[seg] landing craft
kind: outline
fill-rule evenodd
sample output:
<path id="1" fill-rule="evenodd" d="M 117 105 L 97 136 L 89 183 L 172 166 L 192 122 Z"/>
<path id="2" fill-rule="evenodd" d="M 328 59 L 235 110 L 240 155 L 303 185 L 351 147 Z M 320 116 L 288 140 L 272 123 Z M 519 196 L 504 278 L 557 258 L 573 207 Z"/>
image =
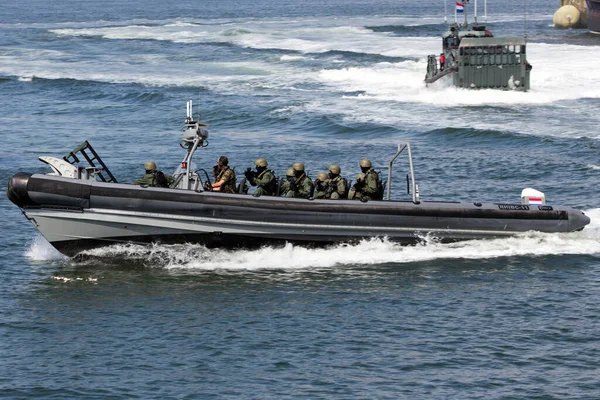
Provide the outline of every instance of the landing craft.
<path id="1" fill-rule="evenodd" d="M 192 170 L 192 159 L 195 151 L 208 145 L 207 124 L 193 120 L 191 100 L 188 104 L 181 147 L 187 150 L 170 187 L 162 188 L 119 183 L 87 141 L 62 158 L 40 157 L 53 171 L 46 174 L 17 173 L 8 183 L 7 196 L 54 247 L 66 255 L 73 256 L 82 250 L 107 246 L 118 243 L 203 243 L 213 247 L 251 247 L 289 242 L 306 245 L 326 245 L 384 236 L 391 241 L 409 244 L 417 242 L 424 237 L 432 237 L 444 242 L 463 240 L 511 236 L 528 231 L 553 232 L 570 232 L 583 229 L 591 220 L 581 211 L 573 208 L 548 205 L 543 193 L 530 188 L 522 190 L 520 203 L 493 203 L 421 201 L 416 183 L 410 144 L 401 145 L 389 164 L 386 199 L 365 201 L 301 199 L 212 192 L 202 189 L 210 187 L 210 178 L 204 170 Z M 393 162 L 402 152 L 408 155 L 410 170 L 406 180 L 410 201 L 390 201 Z M 80 165 L 85 160 L 88 166 Z"/>
<path id="2" fill-rule="evenodd" d="M 527 62 L 525 37 L 513 37 L 497 38 L 483 25 L 479 25 L 477 21 L 477 0 L 474 5 L 474 24 L 468 24 L 467 11 L 469 0 L 462 2 L 457 0 L 455 6 L 455 22 L 442 37 L 442 51 L 439 57 L 435 55 L 429 55 L 425 80 L 425 84 L 430 84 L 449 75 L 455 87 L 471 89 L 495 89 L 525 91 L 530 90 L 530 73 L 532 66 Z M 462 24 L 458 22 L 459 15 L 464 15 L 464 20 Z"/>

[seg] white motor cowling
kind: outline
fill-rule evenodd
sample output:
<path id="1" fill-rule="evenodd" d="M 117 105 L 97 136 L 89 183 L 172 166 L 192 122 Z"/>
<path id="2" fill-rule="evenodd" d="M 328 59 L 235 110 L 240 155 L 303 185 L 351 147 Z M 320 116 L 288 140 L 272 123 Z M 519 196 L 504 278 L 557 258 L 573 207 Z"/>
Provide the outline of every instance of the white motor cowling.
<path id="1" fill-rule="evenodd" d="M 545 205 L 546 203 L 545 194 L 542 192 L 532 188 L 526 188 L 522 190 L 521 197 L 521 201 L 523 205 Z"/>
<path id="2" fill-rule="evenodd" d="M 77 178 L 77 168 L 68 162 L 62 159 L 56 157 L 46 156 L 40 156 L 39 160 L 49 165 L 53 171 L 50 175 L 62 176 L 72 178 Z"/>

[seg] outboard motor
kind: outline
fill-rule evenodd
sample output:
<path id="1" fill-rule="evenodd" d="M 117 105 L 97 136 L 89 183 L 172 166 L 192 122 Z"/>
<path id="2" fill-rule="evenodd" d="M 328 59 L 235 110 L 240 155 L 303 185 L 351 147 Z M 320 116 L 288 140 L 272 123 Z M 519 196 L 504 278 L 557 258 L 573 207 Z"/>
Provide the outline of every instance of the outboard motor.
<path id="1" fill-rule="evenodd" d="M 545 195 L 544 193 L 532 188 L 526 188 L 522 190 L 521 197 L 521 204 L 526 205 L 546 205 Z"/>

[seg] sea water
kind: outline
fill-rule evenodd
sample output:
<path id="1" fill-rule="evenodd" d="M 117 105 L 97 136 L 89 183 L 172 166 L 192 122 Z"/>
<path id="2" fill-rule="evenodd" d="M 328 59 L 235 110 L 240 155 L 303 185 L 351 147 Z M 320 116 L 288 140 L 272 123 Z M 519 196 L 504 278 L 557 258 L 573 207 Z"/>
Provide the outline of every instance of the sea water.
<path id="1" fill-rule="evenodd" d="M 48 172 L 39 155 L 61 156 L 88 139 L 120 182 L 130 182 L 143 174 L 143 163 L 152 158 L 164 172 L 172 172 L 184 155 L 178 144 L 187 100 L 193 99 L 195 110 L 210 127 L 209 146 L 196 154 L 197 165 L 209 169 L 221 154 L 240 172 L 261 156 L 281 176 L 294 161 L 303 161 L 312 177 L 335 162 L 350 180 L 359 172 L 358 160 L 368 156 L 385 177 L 398 143 L 411 142 L 421 200 L 519 202 L 522 188 L 533 187 L 546 193 L 548 203 L 581 208 L 592 220 L 583 231 L 565 234 L 526 233 L 513 238 L 443 244 L 428 236 L 419 245 L 404 247 L 379 239 L 315 250 L 293 245 L 234 251 L 211 249 L 198 245 L 117 245 L 67 258 L 53 249 L 5 196 L 0 203 L 2 230 L 0 241 L 0 396 L 4 398 L 424 398 L 500 398 L 589 399 L 600 397 L 598 334 L 600 330 L 600 107 L 599 38 L 583 30 L 554 31 L 551 16 L 559 5 L 540 0 L 489 2 L 487 27 L 497 36 L 527 36 L 527 59 L 533 66 L 530 92 L 457 90 L 444 82 L 424 86 L 427 54 L 440 54 L 444 25 L 443 3 L 340 0 L 292 2 L 257 1 L 181 2 L 55 1 L 26 0 L 4 6 L 0 21 L 0 176 L 4 182 L 17 172 Z M 392 197 L 406 200 L 406 160 L 396 161 Z"/>

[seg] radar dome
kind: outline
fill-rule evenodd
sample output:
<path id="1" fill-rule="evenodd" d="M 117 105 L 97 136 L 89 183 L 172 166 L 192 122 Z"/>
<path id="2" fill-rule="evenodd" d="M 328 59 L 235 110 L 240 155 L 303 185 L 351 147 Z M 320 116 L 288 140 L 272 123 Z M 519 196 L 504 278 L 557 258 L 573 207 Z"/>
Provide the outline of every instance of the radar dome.
<path id="1" fill-rule="evenodd" d="M 555 27 L 561 29 L 565 29 L 575 27 L 579 24 L 581 14 L 579 10 L 575 6 L 571 5 L 566 5 L 559 8 L 554 15 L 553 22 Z"/>

